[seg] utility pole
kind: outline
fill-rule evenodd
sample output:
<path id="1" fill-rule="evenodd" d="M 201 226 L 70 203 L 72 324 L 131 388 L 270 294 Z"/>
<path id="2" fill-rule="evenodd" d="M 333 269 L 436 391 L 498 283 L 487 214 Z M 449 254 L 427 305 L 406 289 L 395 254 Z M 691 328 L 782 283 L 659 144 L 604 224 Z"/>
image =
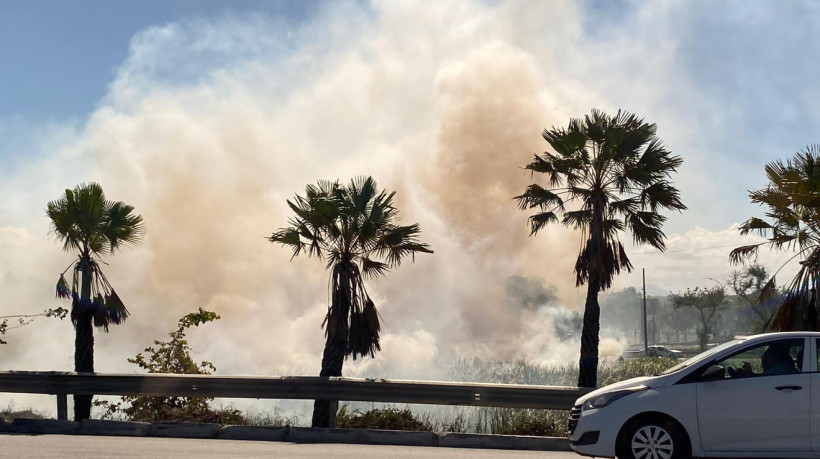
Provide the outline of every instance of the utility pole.
<path id="1" fill-rule="evenodd" d="M 648 356 L 648 334 L 647 319 L 646 296 L 645 268 L 642 268 L 643 286 L 643 303 L 642 314 L 643 318 L 644 352 L 644 356 Z"/>

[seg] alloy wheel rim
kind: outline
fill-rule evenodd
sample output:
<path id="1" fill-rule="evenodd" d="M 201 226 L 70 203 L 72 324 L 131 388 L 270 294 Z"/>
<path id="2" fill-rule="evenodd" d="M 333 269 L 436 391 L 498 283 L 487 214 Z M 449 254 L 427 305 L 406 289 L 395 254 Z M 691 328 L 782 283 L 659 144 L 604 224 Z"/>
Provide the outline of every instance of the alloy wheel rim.
<path id="1" fill-rule="evenodd" d="M 671 459 L 674 451 L 674 447 L 672 437 L 666 430 L 661 427 L 653 425 L 649 425 L 641 428 L 632 436 L 631 449 L 634 457 L 638 459 Z"/>

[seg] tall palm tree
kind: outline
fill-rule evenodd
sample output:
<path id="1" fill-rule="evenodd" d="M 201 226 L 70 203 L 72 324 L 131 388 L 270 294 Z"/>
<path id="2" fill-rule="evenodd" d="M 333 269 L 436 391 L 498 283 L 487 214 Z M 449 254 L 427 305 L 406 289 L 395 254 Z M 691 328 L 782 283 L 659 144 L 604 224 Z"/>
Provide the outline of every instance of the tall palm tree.
<path id="1" fill-rule="evenodd" d="M 632 266 L 618 237 L 623 230 L 630 230 L 635 244 L 649 244 L 661 251 L 665 250 L 665 233 L 660 229 L 666 218 L 657 212 L 662 209 L 684 210 L 678 191 L 668 182 L 671 175 L 683 161 L 665 149 L 655 135 L 656 125 L 647 123 L 633 114 L 620 111 L 612 118 L 598 109 L 581 119 L 571 119 L 567 128 L 545 129 L 542 135 L 554 151 L 535 156 L 525 169 L 548 175 L 548 188 L 532 183 L 517 199 L 521 210 L 537 208 L 539 212 L 529 217 L 531 237 L 551 223 L 560 223 L 582 231 L 583 240 L 575 265 L 576 285 L 587 284 L 580 353 L 578 386 L 594 387 L 597 383 L 600 308 L 597 294 L 611 286 L 614 276 L 624 269 L 631 271 Z"/>
<path id="2" fill-rule="evenodd" d="M 97 260 L 104 255 L 112 254 L 124 244 L 134 244 L 139 241 L 144 231 L 142 216 L 133 213 L 133 207 L 122 203 L 107 200 L 100 185 L 93 183 L 79 185 L 72 190 L 66 189 L 63 196 L 47 204 L 46 212 L 51 221 L 52 231 L 63 244 L 64 251 L 79 251 L 79 258 L 73 265 L 73 280 L 70 287 L 64 276 L 65 271 L 60 275 L 57 286 L 57 297 L 72 298 L 71 319 L 75 329 L 74 371 L 79 372 L 94 372 L 94 347 L 93 326 L 107 330 L 110 324 L 120 324 L 129 316 L 128 311 L 104 275 Z M 90 415 L 92 395 L 74 394 L 74 420 L 88 419 Z"/>
<path id="3" fill-rule="evenodd" d="M 303 253 L 323 259 L 330 271 L 330 303 L 324 322 L 326 341 L 322 359 L 320 376 L 341 376 L 344 361 L 347 356 L 373 356 L 380 348 L 379 336 L 380 326 L 378 313 L 364 286 L 364 279 L 384 275 L 408 256 L 414 257 L 416 253 L 433 253 L 426 244 L 419 241 L 420 228 L 418 224 L 403 226 L 397 224 L 398 211 L 393 204 L 394 192 L 379 191 L 373 177 L 359 177 L 344 186 L 338 182 L 320 181 L 315 185 L 307 185 L 304 197 L 297 195 L 293 201 L 286 201 L 295 214 L 289 221 L 290 227 L 280 229 L 267 239 L 292 248 L 294 257 Z M 312 425 L 316 427 L 329 427 L 330 402 L 317 400 L 314 409 Z"/>
<path id="4" fill-rule="evenodd" d="M 740 228 L 740 233 L 744 235 L 754 232 L 769 238 L 766 242 L 738 247 L 730 253 L 731 262 L 738 263 L 754 258 L 760 246 L 767 245 L 778 250 L 788 250 L 797 252 L 788 262 L 798 258 L 801 267 L 782 295 L 777 291 L 774 274 L 761 290 L 759 302 L 774 299 L 777 303 L 777 309 L 773 317 L 766 325 L 767 329 L 778 331 L 801 330 L 820 330 L 817 308 L 817 293 L 820 286 L 820 145 L 806 146 L 805 151 L 798 151 L 793 158 L 784 161 L 776 161 L 766 164 L 765 170 L 769 183 L 765 188 L 748 192 L 752 202 L 765 206 L 768 221 L 757 217 L 749 218 Z"/>

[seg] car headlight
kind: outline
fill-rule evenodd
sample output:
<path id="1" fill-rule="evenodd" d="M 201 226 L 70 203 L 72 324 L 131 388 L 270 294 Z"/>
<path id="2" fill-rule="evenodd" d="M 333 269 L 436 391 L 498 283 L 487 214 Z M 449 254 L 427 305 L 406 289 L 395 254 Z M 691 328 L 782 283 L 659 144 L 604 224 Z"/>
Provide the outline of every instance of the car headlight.
<path id="1" fill-rule="evenodd" d="M 596 409 L 602 408 L 621 398 L 631 394 L 649 389 L 647 386 L 642 385 L 621 389 L 599 395 L 588 400 L 583 405 L 583 410 Z"/>

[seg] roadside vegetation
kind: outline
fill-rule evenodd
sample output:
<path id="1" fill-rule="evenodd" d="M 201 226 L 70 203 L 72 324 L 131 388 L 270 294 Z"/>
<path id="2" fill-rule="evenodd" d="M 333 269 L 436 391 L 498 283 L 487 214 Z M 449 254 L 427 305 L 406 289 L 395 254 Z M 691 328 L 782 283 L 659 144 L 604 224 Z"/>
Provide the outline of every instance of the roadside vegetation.
<path id="1" fill-rule="evenodd" d="M 369 403 L 349 403 L 341 405 L 337 419 L 337 427 L 400 430 L 416 430 L 442 432 L 468 432 L 509 435 L 565 436 L 569 412 L 564 410 L 548 410 L 481 407 L 431 407 L 427 405 L 409 405 L 399 408 L 395 406 Z M 520 361 L 512 362 L 488 361 L 477 359 L 462 359 L 445 369 L 445 380 L 508 384 L 521 384 L 559 386 L 573 386 L 579 372 L 578 365 L 547 366 Z M 638 358 L 624 362 L 606 361 L 599 367 L 599 380 L 604 385 L 640 376 L 650 376 L 661 372 L 675 365 L 678 361 L 662 358 Z"/>
<path id="2" fill-rule="evenodd" d="M 11 401 L 4 409 L 0 409 L 0 418 L 3 422 L 10 423 L 16 418 L 23 419 L 47 419 L 49 416 L 42 412 L 30 409 L 18 409 Z"/>
<path id="3" fill-rule="evenodd" d="M 212 398 L 195 397 L 122 396 L 120 402 L 96 400 L 94 406 L 101 408 L 101 418 L 143 422 L 162 421 L 216 423 L 223 425 L 258 425 L 264 423 L 270 423 L 274 425 L 287 423 L 289 420 L 269 415 L 249 415 L 231 406 L 215 408 L 211 406 Z M 220 319 L 216 313 L 199 308 L 198 311 L 183 316 L 178 322 L 177 329 L 169 333 L 168 341 L 154 340 L 154 344 L 127 361 L 150 373 L 193 374 L 210 375 L 217 368 L 209 361 L 195 362 L 191 356 L 191 351 L 186 334 L 189 329 Z"/>

